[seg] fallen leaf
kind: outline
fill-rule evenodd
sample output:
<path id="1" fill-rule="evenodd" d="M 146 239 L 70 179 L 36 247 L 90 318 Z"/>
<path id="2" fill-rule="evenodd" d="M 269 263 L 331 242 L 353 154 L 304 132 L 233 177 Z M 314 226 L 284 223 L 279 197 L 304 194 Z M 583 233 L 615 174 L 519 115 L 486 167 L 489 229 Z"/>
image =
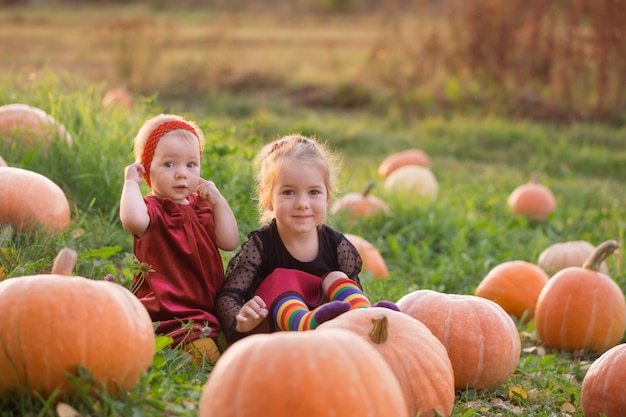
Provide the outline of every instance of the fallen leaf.
<path id="1" fill-rule="evenodd" d="M 65 403 L 61 402 L 59 402 L 56 407 L 56 411 L 59 417 L 81 417 L 81 414 L 76 411 L 73 407 Z"/>

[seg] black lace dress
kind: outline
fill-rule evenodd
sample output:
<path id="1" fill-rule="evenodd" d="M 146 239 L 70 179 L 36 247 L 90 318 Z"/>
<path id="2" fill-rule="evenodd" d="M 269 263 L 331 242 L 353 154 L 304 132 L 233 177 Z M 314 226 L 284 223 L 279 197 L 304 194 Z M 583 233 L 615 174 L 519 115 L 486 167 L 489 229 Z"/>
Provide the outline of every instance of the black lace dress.
<path id="1" fill-rule="evenodd" d="M 266 320 L 250 333 L 240 333 L 236 331 L 236 316 L 245 302 L 250 299 L 260 290 L 260 294 L 270 309 L 270 318 L 272 315 L 272 308 L 283 294 L 298 293 L 311 309 L 328 301 L 321 292 L 321 278 L 329 272 L 338 270 L 343 272 L 361 287 L 359 276 L 362 266 L 362 260 L 356 249 L 343 234 L 325 225 L 318 227 L 319 245 L 319 252 L 316 258 L 309 262 L 302 262 L 293 257 L 287 250 L 279 236 L 275 220 L 271 223 L 249 233 L 247 241 L 243 243 L 241 249 L 228 264 L 224 286 L 218 293 L 216 300 L 216 313 L 227 339 L 231 343 L 249 334 L 276 331 L 271 320 Z M 295 273 L 284 274 L 290 270 Z"/>

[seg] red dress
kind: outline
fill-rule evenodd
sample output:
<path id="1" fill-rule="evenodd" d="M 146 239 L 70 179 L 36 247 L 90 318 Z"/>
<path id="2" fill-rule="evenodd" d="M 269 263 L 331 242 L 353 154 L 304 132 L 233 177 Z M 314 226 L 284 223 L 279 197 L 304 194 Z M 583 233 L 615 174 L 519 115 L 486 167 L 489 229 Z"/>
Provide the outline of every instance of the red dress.
<path id="1" fill-rule="evenodd" d="M 224 270 L 221 256 L 216 241 L 213 211 L 210 203 L 200 198 L 195 193 L 190 196 L 188 205 L 178 204 L 169 199 L 160 200 L 151 195 L 144 197 L 150 218 L 150 224 L 144 236 L 140 238 L 134 237 L 134 253 L 137 259 L 153 271 L 145 273 L 143 281 L 140 274 L 135 276 L 132 288 L 136 295 L 147 309 L 153 322 L 159 322 L 156 333 L 174 337 L 174 346 L 197 339 L 204 335 L 215 339 L 220 331 L 219 322 L 214 314 L 214 298 L 224 281 Z"/>

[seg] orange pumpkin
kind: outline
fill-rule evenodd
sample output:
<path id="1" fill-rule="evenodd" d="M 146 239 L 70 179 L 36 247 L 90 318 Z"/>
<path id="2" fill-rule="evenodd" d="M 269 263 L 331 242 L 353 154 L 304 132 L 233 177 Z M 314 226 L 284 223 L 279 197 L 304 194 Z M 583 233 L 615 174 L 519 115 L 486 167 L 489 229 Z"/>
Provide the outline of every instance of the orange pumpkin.
<path id="1" fill-rule="evenodd" d="M 436 411 L 438 416 L 449 417 L 454 407 L 455 393 L 453 369 L 445 347 L 441 343 L 424 324 L 405 314 L 388 309 L 377 307 L 352 310 L 320 325 L 316 331 L 339 328 L 349 330 L 357 334 L 377 350 L 387 362 L 395 374 L 402 387 L 407 403 L 410 416 L 433 417 Z"/>
<path id="2" fill-rule="evenodd" d="M 397 416 L 408 417 L 407 406 L 399 383 L 386 361 L 373 347 L 355 333 L 341 329 L 327 329 L 326 331 L 284 332 L 251 335 L 234 343 L 223 354 L 213 369 L 210 377 L 203 387 L 199 405 L 199 417 L 257 417 L 261 416 L 284 417 L 300 416 L 315 417 L 329 416 L 354 417 L 360 416 L 379 417 Z"/>
<path id="3" fill-rule="evenodd" d="M 457 389 L 473 388 L 477 390 L 496 388 L 506 381 L 516 369 L 521 353 L 521 341 L 515 324 L 510 316 L 496 302 L 477 296 L 440 293 L 432 290 L 417 290 L 403 296 L 397 303 L 401 311 L 424 323 L 446 348 L 454 371 L 455 385 Z"/>
<path id="4" fill-rule="evenodd" d="M 152 362 L 155 350 L 155 337 L 152 322 L 147 311 L 140 301 L 124 287 L 116 283 L 66 275 L 72 271 L 77 254 L 69 249 L 63 249 L 57 256 L 51 274 L 34 275 L 6 279 L 0 283 L 0 315 L 4 318 L 0 322 L 0 394 L 13 388 L 22 393 L 30 391 L 40 393 L 46 398 L 56 390 L 60 390 L 63 395 L 72 394 L 74 389 L 66 377 L 66 373 L 74 374 L 78 365 L 90 371 L 95 381 L 113 393 L 133 387 Z"/>
<path id="5" fill-rule="evenodd" d="M 626 344 L 622 344 L 613 347 L 604 353 L 592 363 L 582 381 L 580 397 L 581 406 L 584 417 L 622 417 L 626 415 L 626 397 L 623 390 L 626 385 Z"/>
<path id="6" fill-rule="evenodd" d="M 383 279 L 389 277 L 389 271 L 385 261 L 378 249 L 365 239 L 360 236 L 353 234 L 345 234 L 345 236 L 356 248 L 363 261 L 363 266 L 362 268 L 364 272 L 371 272 L 374 278 Z"/>
<path id="7" fill-rule="evenodd" d="M 439 185 L 437 179 L 429 168 L 423 166 L 413 165 L 406 165 L 395 170 L 385 179 L 384 188 L 387 192 L 395 194 L 400 194 L 405 197 L 416 197 L 428 200 L 436 198 L 439 189 Z"/>
<path id="8" fill-rule="evenodd" d="M 104 107 L 113 106 L 121 106 L 127 109 L 133 108 L 134 103 L 133 96 L 127 89 L 122 87 L 119 87 L 108 90 L 104 95 L 102 99 L 102 103 Z"/>
<path id="9" fill-rule="evenodd" d="M 549 279 L 548 274 L 537 265 L 521 260 L 515 260 L 502 263 L 492 268 L 479 284 L 475 291 L 475 295 L 494 301 L 502 307 L 506 312 L 520 320 L 524 317 L 526 321 L 531 320 L 539 294 Z"/>
<path id="10" fill-rule="evenodd" d="M 556 200 L 551 190 L 538 182 L 538 176 L 534 175 L 530 181 L 515 188 L 508 198 L 507 203 L 509 209 L 513 214 L 525 216 L 531 220 L 538 221 L 544 221 L 556 208 Z"/>
<path id="11" fill-rule="evenodd" d="M 39 226 L 46 232 L 58 232 L 68 227 L 70 223 L 70 210 L 69 203 L 62 189 L 47 177 L 33 171 L 12 167 L 0 167 L 0 224 L 11 223 L 17 231 L 24 232 Z"/>
<path id="12" fill-rule="evenodd" d="M 430 165 L 430 159 L 425 151 L 418 149 L 408 149 L 394 153 L 385 158 L 378 167 L 378 173 L 381 177 L 386 178 L 395 170 L 401 167 L 409 165 L 415 165 L 429 167 Z"/>
<path id="13" fill-rule="evenodd" d="M 587 241 L 580 240 L 575 241 L 559 242 L 551 245 L 542 251 L 538 259 L 538 265 L 546 271 L 549 275 L 553 275 L 557 272 L 567 267 L 574 266 L 579 267 L 583 265 L 596 248 L 594 245 Z M 608 275 L 608 268 L 604 261 L 600 266 L 600 272 Z"/>
<path id="14" fill-rule="evenodd" d="M 367 216 L 379 213 L 390 213 L 390 208 L 383 200 L 371 194 L 371 191 L 375 184 L 372 180 L 362 192 L 353 192 L 345 195 L 336 201 L 331 208 L 331 214 L 336 214 L 343 211 L 351 213 L 356 216 Z"/>
<path id="15" fill-rule="evenodd" d="M 73 141 L 71 135 L 59 122 L 42 110 L 38 108 L 24 104 L 14 103 L 0 106 L 0 135 L 7 141 L 16 140 L 28 143 L 41 142 L 47 144 L 58 138 L 65 141 L 69 147 Z"/>
<path id="16" fill-rule="evenodd" d="M 535 311 L 535 325 L 538 336 L 545 345 L 562 350 L 571 350 L 586 349 L 601 353 L 620 343 L 626 330 L 626 302 L 621 288 L 608 276 L 598 271 L 599 266 L 607 256 L 618 250 L 620 244 L 614 240 L 609 240 L 600 245 L 582 267 L 569 267 L 561 270 L 551 277 L 539 296 Z"/>

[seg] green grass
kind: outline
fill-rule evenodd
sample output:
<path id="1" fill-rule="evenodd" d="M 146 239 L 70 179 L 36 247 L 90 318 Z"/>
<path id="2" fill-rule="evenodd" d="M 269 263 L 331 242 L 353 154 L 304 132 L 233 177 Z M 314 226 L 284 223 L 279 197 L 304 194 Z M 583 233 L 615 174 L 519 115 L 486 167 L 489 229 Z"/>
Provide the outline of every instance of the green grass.
<path id="1" fill-rule="evenodd" d="M 364 288 L 371 298 L 396 300 L 417 288 L 470 295 L 483 277 L 497 264 L 516 259 L 535 262 L 543 249 L 557 241 L 584 239 L 596 244 L 612 238 L 623 243 L 626 224 L 626 154 L 623 129 L 598 125 L 552 125 L 494 119 L 436 118 L 400 123 L 389 116 L 379 119 L 357 113 L 309 112 L 295 107 L 288 112 L 282 103 L 257 109 L 248 101 L 230 97 L 221 104 L 217 96 L 209 103 L 197 103 L 192 107 L 160 102 L 157 96 L 143 98 L 132 111 L 103 108 L 99 101 L 104 88 L 67 76 L 41 73 L 32 81 L 19 74 L 4 75 L 0 81 L 0 105 L 19 101 L 40 107 L 62 122 L 75 138 L 71 148 L 57 142 L 48 147 L 0 140 L 0 154 L 10 165 L 43 173 L 62 187 L 72 205 L 72 223 L 67 230 L 53 236 L 0 233 L 0 279 L 33 274 L 49 269 L 59 249 L 68 245 L 80 253 L 75 273 L 98 280 L 112 272 L 117 282 L 129 287 L 132 277 L 132 238 L 121 228 L 117 214 L 124 167 L 131 162 L 132 139 L 143 120 L 161 111 L 177 112 L 198 121 L 208 139 L 202 166 L 202 176 L 213 179 L 228 199 L 239 222 L 241 238 L 256 225 L 256 206 L 252 196 L 253 157 L 262 144 L 282 134 L 298 131 L 327 140 L 344 158 L 340 194 L 360 190 L 372 179 L 378 183 L 372 192 L 390 204 L 393 214 L 353 220 L 341 215 L 329 218 L 330 224 L 343 232 L 361 234 L 380 249 L 392 276 L 383 282 L 363 273 Z M 483 415 L 582 416 L 579 400 L 580 382 L 594 357 L 593 353 L 542 351 L 532 323 L 518 324 L 524 348 L 519 366 L 511 379 L 495 390 L 457 392 L 454 416 Z M 193 367 L 179 352 L 160 348 L 150 369 L 135 388 L 116 398 L 102 392 L 99 401 L 83 393 L 67 402 L 83 415 L 196 416 L 201 387 L 210 375 L 210 369 Z M 375 171 L 385 155 L 409 147 L 418 147 L 430 154 L 433 170 L 440 183 L 440 193 L 434 202 L 417 201 L 388 194 Z M 536 223 L 509 214 L 505 202 L 512 189 L 529 179 L 534 171 L 554 192 L 559 206 L 546 222 Z M 0 399 L 0 416 L 34 415 L 53 416 L 54 398 L 6 396 Z M 626 276 L 615 256 L 608 260 L 612 278 L 625 290 Z M 86 375 L 78 375 L 75 383 L 86 389 L 91 383 Z M 527 399 L 510 393 L 513 387 L 526 391 Z M 246 112 L 236 113 L 240 105 L 248 106 Z M 222 253 L 226 262 L 234 253 Z M 566 411 L 569 403 L 576 411 Z"/>

